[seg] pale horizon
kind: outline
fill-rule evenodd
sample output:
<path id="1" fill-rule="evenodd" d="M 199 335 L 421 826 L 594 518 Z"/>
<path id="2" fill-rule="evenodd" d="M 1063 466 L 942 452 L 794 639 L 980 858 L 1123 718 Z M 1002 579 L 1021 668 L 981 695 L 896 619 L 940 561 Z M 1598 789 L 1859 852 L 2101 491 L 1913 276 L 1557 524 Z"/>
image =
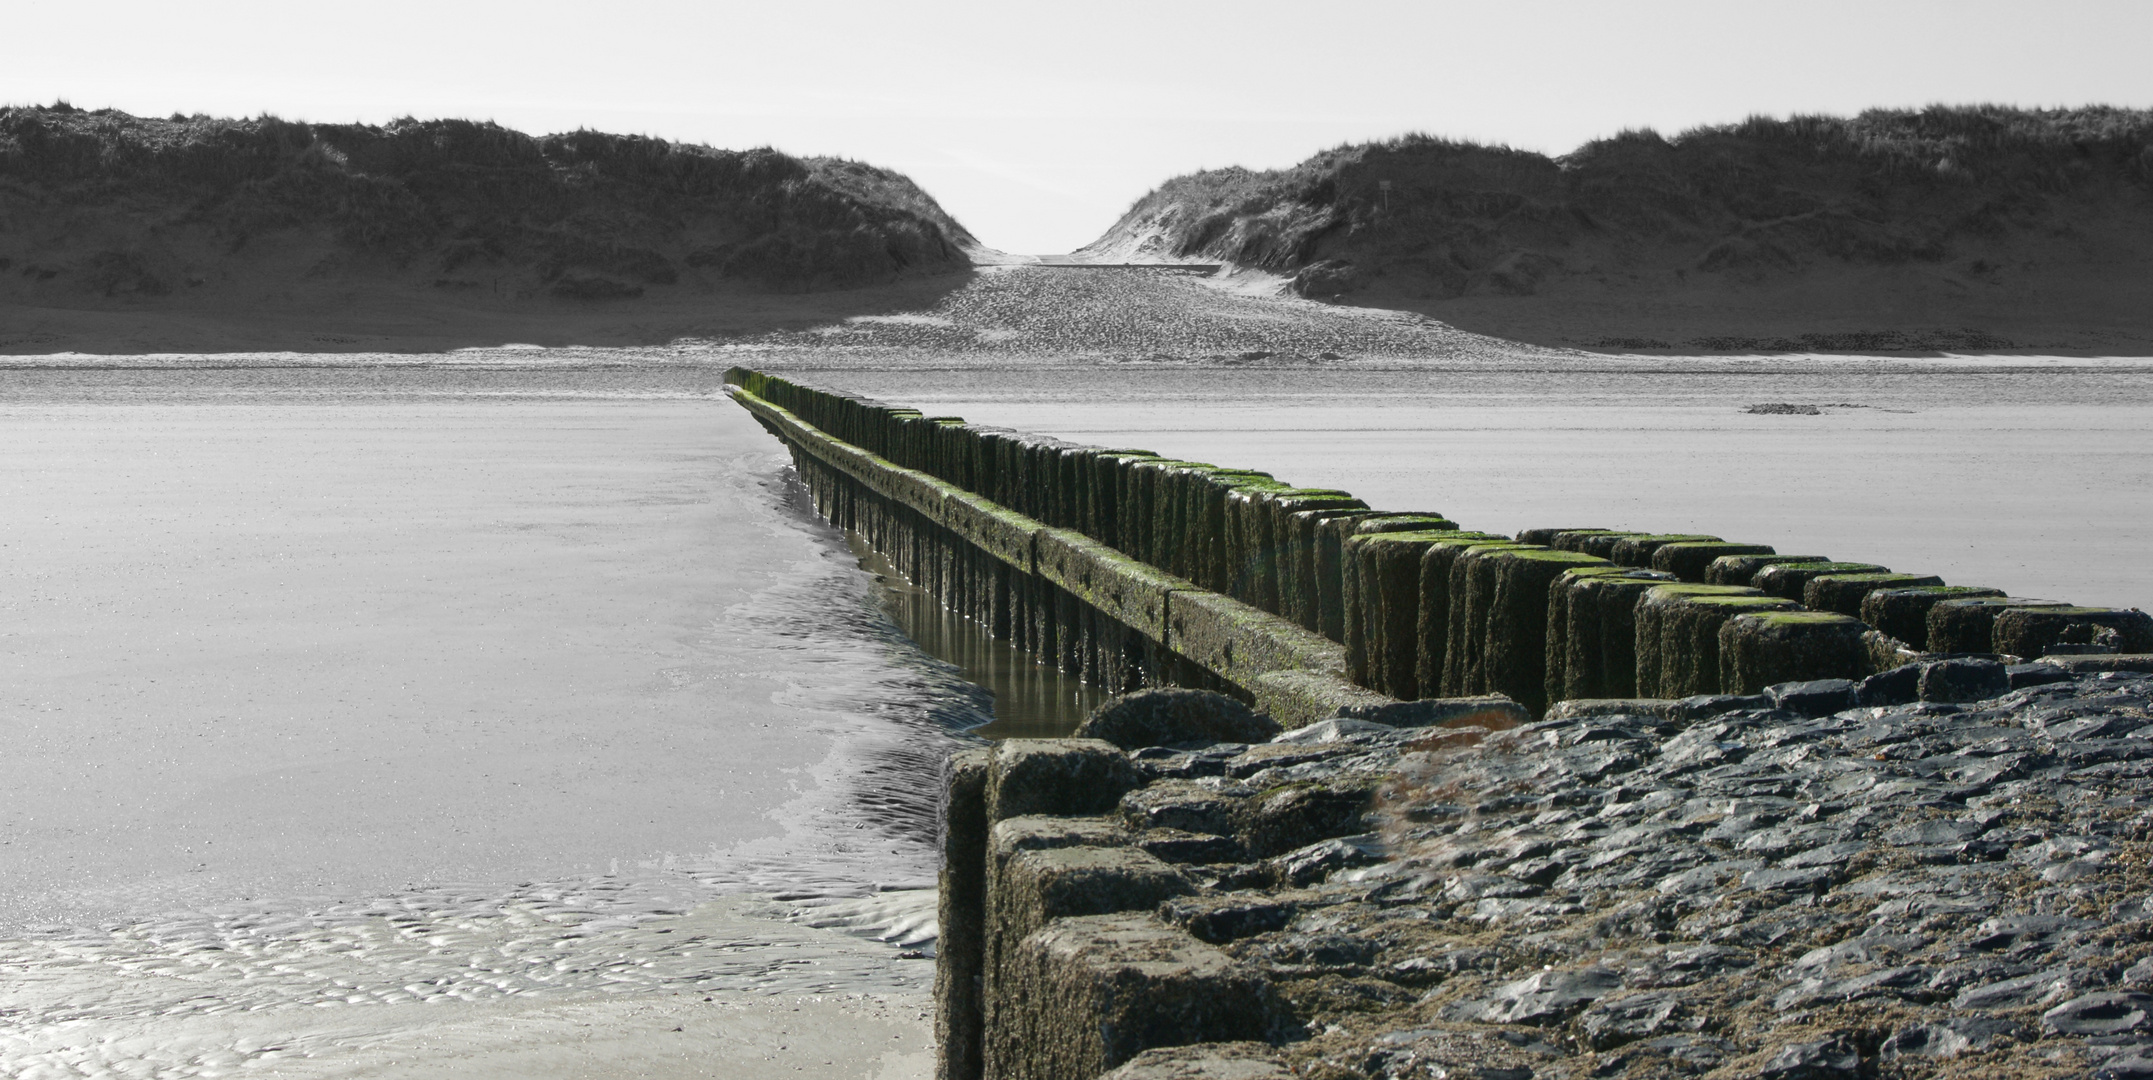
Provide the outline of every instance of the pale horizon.
<path id="1" fill-rule="evenodd" d="M 601 21 L 568 4 L 375 4 L 363 21 L 244 1 L 171 9 L 131 1 L 89 13 L 56 0 L 25 0 L 11 17 L 20 39 L 41 45 L 0 72 L 0 103 L 112 108 L 150 117 L 179 113 L 381 124 L 400 116 L 489 120 L 536 135 L 585 128 L 735 149 L 769 145 L 793 154 L 847 156 L 907 173 L 988 246 L 1016 252 L 1066 252 L 1097 238 L 1134 201 L 1170 177 L 1212 167 L 1281 168 L 1337 145 L 1421 132 L 1559 155 L 1628 127 L 1670 132 L 1764 116 L 1990 103 L 2032 107 L 2153 105 L 2153 79 L 2135 53 L 2153 34 L 2153 6 L 2103 0 L 2032 7 L 2011 3 L 1757 4 L 1734 9 L 1703 3 L 1510 5 L 1494 11 L 1458 4 L 1361 3 L 1332 6 L 1318 23 L 1300 5 L 1106 2 L 1077 11 L 1027 11 L 947 0 L 897 9 L 847 0 L 817 9 L 654 2 L 617 6 Z"/>

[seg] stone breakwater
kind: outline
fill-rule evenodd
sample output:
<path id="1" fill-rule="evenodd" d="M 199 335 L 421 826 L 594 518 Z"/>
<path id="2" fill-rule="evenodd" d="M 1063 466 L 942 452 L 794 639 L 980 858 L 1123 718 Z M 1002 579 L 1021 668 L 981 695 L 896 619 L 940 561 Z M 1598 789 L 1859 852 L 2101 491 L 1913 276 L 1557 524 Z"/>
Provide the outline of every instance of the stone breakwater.
<path id="1" fill-rule="evenodd" d="M 2153 675 L 2051 666 L 2037 683 L 1982 700 L 1859 707 L 1818 714 L 1719 697 L 1608 712 L 1574 709 L 1516 728 L 1403 728 L 1349 719 L 1325 720 L 1264 743 L 1123 749 L 1099 740 L 1020 740 L 959 754 L 948 767 L 937 994 L 942 1076 L 1074 1080 L 1469 1077 L 1508 1080 L 1604 1077 L 2153 1076 Z"/>

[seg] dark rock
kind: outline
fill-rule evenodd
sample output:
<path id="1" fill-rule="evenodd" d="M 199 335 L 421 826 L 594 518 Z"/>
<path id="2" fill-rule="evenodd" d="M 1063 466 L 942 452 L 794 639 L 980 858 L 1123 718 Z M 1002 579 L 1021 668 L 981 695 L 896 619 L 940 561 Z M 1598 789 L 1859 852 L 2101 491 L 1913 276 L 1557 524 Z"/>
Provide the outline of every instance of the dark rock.
<path id="1" fill-rule="evenodd" d="M 1226 794 L 1220 789 L 1185 780 L 1166 779 L 1129 792 L 1122 798 L 1119 809 L 1123 820 L 1133 829 L 1165 828 L 1221 836 L 1231 836 L 1236 830 L 1236 812 L 1247 796 Z"/>
<path id="2" fill-rule="evenodd" d="M 1275 1051 L 1266 1044 L 1258 1042 L 1232 1042 L 1156 1048 L 1144 1051 L 1098 1080 L 1292 1080 L 1292 1072 L 1276 1060 Z"/>
<path id="3" fill-rule="evenodd" d="M 2017 1026 L 2009 1021 L 1984 1017 L 1954 1017 L 1936 1022 L 1911 1025 L 1897 1030 L 1880 1046 L 1879 1057 L 1886 1062 L 1903 1057 L 1952 1058 L 1961 1054 L 1983 1052 L 2012 1037 Z"/>
<path id="4" fill-rule="evenodd" d="M 1445 1014 L 1454 1019 L 1501 1023 L 1546 1025 L 1559 1022 L 1589 1003 L 1620 988 L 1621 978 L 1618 972 L 1607 968 L 1594 967 L 1576 970 L 1543 971 L 1497 988 L 1493 995 L 1483 1000 L 1455 1005 Z"/>
<path id="5" fill-rule="evenodd" d="M 1861 1065 L 1860 1055 L 1853 1043 L 1842 1036 L 1826 1040 L 1790 1044 L 1780 1048 L 1756 1074 L 1762 1080 L 1829 1080 L 1857 1075 Z"/>
<path id="6" fill-rule="evenodd" d="M 1076 737 L 1103 739 L 1126 750 L 1152 746 L 1225 742 L 1250 743 L 1267 741 L 1281 731 L 1277 724 L 1234 698 L 1208 691 L 1179 688 L 1155 688 L 1126 694 L 1103 703 L 1077 728 Z"/>
<path id="7" fill-rule="evenodd" d="M 1692 721 L 1704 719 L 1730 712 L 1774 707 L 1771 699 L 1761 694 L 1745 695 L 1721 694 L 1707 694 L 1688 697 L 1676 701 L 1672 708 L 1675 718 L 1682 721 Z"/>
<path id="8" fill-rule="evenodd" d="M 1578 1017 L 1577 1024 L 1588 1045 L 1597 1050 L 1604 1050 L 1630 1042 L 1679 1030 L 1695 1030 L 1703 1025 L 1703 1018 L 1690 1016 L 1680 991 L 1661 990 L 1634 994 L 1616 999 L 1602 999 L 1594 1002 Z"/>
<path id="9" fill-rule="evenodd" d="M 1294 899 L 1267 892 L 1237 891 L 1171 899 L 1160 904 L 1160 919 L 1184 929 L 1197 938 L 1212 944 L 1220 944 L 1285 928 L 1300 910 Z"/>
<path id="10" fill-rule="evenodd" d="M 1370 721 L 1395 727 L 1421 727 L 1443 725 L 1470 724 L 1491 728 L 1506 728 L 1533 721 L 1532 715 L 1516 701 L 1499 694 L 1457 698 L 1432 698 L 1375 705 L 1349 705 L 1339 709 L 1339 715 L 1348 719 Z"/>
<path id="11" fill-rule="evenodd" d="M 1810 717 L 1822 716 L 1855 707 L 1855 683 L 1843 677 L 1772 685 L 1765 688 L 1764 693 L 1775 707 Z"/>
<path id="12" fill-rule="evenodd" d="M 1974 659 L 1953 659 L 1920 665 L 1920 700 L 1951 703 L 1977 701 L 1999 696 L 2011 689 L 2011 679 L 2006 666 L 1995 661 Z"/>
<path id="13" fill-rule="evenodd" d="M 1139 785 L 1140 777 L 1125 753 L 1105 741 L 1086 739 L 1008 739 L 996 745 L 986 785 L 988 819 L 993 822 L 1023 815 L 1081 815 L 1103 813 L 1113 809 L 1125 793 Z"/>
<path id="14" fill-rule="evenodd" d="M 1386 855 L 1384 846 L 1374 833 L 1359 836 L 1329 839 L 1292 851 L 1273 860 L 1282 883 L 1298 886 L 1306 885 L 1324 878 L 1337 870 L 1380 862 Z"/>
<path id="15" fill-rule="evenodd" d="M 2073 677 L 2071 672 L 2057 665 L 2046 663 L 2027 663 L 2007 666 L 2006 670 L 2011 690 L 2069 681 Z"/>
<path id="16" fill-rule="evenodd" d="M 2042 1015 L 2043 1028 L 2054 1033 L 2069 1036 L 2109 1036 L 2142 1033 L 2153 1029 L 2153 995 L 2125 991 L 2088 994 L 2054 1007 Z"/>
<path id="17" fill-rule="evenodd" d="M 1919 689 L 1922 672 L 1922 665 L 1906 664 L 1866 677 L 1856 686 L 1855 699 L 1858 706 L 1890 706 L 1906 704 L 1920 699 Z"/>
<path id="18" fill-rule="evenodd" d="M 1342 783 L 1295 783 L 1268 790 L 1243 802 L 1237 835 L 1252 856 L 1263 858 L 1304 847 L 1320 840 L 1366 832 L 1363 819 L 1371 805 L 1376 785 L 1370 777 Z"/>
<path id="19" fill-rule="evenodd" d="M 1237 862 L 1246 856 L 1240 845 L 1232 836 L 1209 835 L 1173 829 L 1153 829 L 1142 834 L 1135 840 L 1135 846 L 1166 862 L 1202 864 Z"/>

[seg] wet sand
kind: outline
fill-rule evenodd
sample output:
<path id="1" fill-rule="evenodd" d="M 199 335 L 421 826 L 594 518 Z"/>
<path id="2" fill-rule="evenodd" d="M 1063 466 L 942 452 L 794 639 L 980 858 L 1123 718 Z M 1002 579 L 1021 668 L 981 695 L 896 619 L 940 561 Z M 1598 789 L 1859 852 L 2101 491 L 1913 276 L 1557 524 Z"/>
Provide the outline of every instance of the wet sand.
<path id="1" fill-rule="evenodd" d="M 900 946 L 932 941 L 932 799 L 916 791 L 964 725 L 984 720 L 967 686 L 899 638 L 838 535 L 807 516 L 784 479 L 781 449 L 727 402 L 677 394 L 613 400 L 473 399 L 389 379 L 393 393 L 304 402 L 226 371 L 139 393 L 108 378 L 102 402 L 17 379 L 0 413 L 6 590 L 8 785 L 0 789 L 1 1074 L 36 1075 L 419 1075 L 510 1075 L 743 1075 L 765 1065 L 808 1076 L 926 1075 L 928 961 L 901 957 Z"/>

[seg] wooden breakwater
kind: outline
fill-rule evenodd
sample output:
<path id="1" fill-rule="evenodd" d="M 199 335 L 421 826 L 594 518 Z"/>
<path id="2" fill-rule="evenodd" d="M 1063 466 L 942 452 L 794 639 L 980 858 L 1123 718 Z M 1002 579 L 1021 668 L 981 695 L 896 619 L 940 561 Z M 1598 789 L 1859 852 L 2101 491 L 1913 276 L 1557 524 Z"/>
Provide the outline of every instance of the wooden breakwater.
<path id="1" fill-rule="evenodd" d="M 1147 450 L 1099 447 L 935 416 L 738 367 L 727 374 L 736 399 L 787 444 L 823 515 L 859 533 L 941 603 L 1046 661 L 1113 691 L 1165 683 L 1221 689 L 1249 700 L 1285 723 L 1420 699 L 1504 695 L 1537 712 L 1557 700 L 1755 693 L 1776 683 L 1873 676 L 1924 652 L 2038 655 L 2057 649 L 2147 651 L 2153 644 L 2145 613 L 2006 597 L 1999 589 L 1946 585 L 1941 578 L 1697 534 L 1578 528 L 1528 529 L 1513 537 L 1465 530 L 1439 512 L 1378 511 L 1343 490 L 1295 487 L 1266 472 L 1163 457 Z"/>

